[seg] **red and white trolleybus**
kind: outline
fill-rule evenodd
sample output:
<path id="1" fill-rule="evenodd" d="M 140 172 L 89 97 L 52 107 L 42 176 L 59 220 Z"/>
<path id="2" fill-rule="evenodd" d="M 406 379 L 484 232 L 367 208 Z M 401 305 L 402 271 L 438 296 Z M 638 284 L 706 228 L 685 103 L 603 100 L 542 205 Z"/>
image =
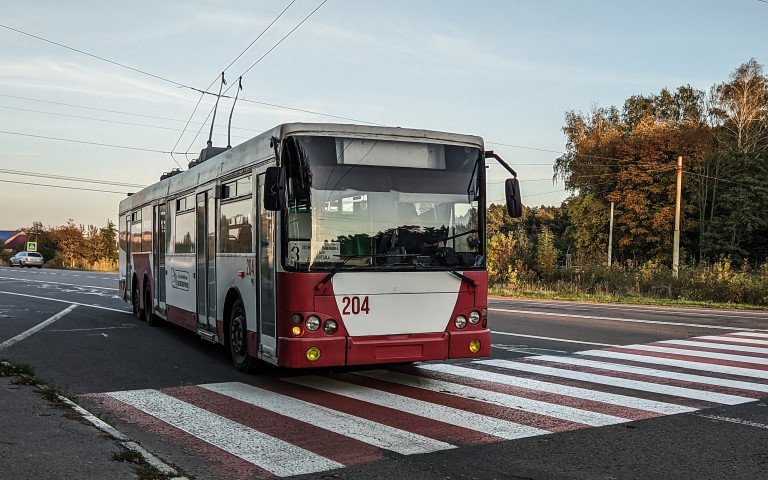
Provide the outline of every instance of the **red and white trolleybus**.
<path id="1" fill-rule="evenodd" d="M 150 326 L 164 320 L 188 328 L 208 340 L 226 345 L 238 370 L 249 370 L 259 360 L 286 367 L 316 367 L 490 356 L 490 331 L 487 324 L 487 288 L 485 223 L 485 157 L 495 157 L 516 177 L 516 173 L 492 152 L 486 152 L 480 137 L 421 130 L 370 126 L 286 123 L 166 178 L 124 199 L 119 205 L 120 223 L 119 275 L 121 295 Z M 513 217 L 521 213 L 518 179 L 509 178 L 506 185 L 507 209 Z"/>

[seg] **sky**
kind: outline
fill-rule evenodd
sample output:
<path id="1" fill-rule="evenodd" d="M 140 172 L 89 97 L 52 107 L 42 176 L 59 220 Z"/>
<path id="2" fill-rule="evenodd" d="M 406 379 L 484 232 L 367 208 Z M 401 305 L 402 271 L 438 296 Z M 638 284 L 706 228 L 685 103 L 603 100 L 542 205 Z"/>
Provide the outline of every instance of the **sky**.
<path id="1" fill-rule="evenodd" d="M 564 115 L 568 110 L 587 112 L 594 106 L 622 105 L 626 98 L 688 84 L 703 90 L 727 80 L 734 69 L 751 58 L 766 66 L 768 59 L 768 1 L 760 0 L 557 0 L 547 1 L 387 0 L 329 0 L 281 42 L 323 0 L 183 0 L 115 2 L 75 0 L 65 2 L 0 0 L 0 143 L 0 230 L 29 226 L 36 220 L 49 227 L 73 223 L 100 226 L 117 219 L 118 203 L 127 193 L 157 181 L 163 172 L 188 163 L 205 145 L 209 126 L 203 124 L 214 104 L 209 94 L 196 106 L 202 95 L 185 86 L 204 89 L 286 8 L 285 12 L 225 73 L 230 95 L 243 72 L 243 90 L 233 116 L 232 142 L 233 146 L 284 122 L 371 123 L 478 135 L 518 171 L 525 205 L 559 205 L 568 195 L 561 183 L 552 183 L 553 162 L 565 150 Z M 499 166 L 489 167 L 489 201 L 502 202 L 505 171 Z M 213 145 L 226 145 L 226 120 L 232 103 L 223 98 L 217 118 Z M 84 178 L 131 184 L 124 186 L 77 182 L 12 173 L 8 171 Z M 93 55 L 89 56 L 22 34 L 11 28 Z M 24 183 L 66 186 L 59 188 Z"/>

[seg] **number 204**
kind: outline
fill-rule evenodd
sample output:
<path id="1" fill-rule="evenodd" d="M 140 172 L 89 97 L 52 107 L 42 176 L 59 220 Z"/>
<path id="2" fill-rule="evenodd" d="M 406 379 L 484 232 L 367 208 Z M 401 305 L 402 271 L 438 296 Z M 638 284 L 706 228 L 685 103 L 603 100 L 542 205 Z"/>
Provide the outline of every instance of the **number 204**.
<path id="1" fill-rule="evenodd" d="M 343 306 L 342 315 L 357 315 L 361 313 L 370 314 L 369 300 L 368 296 L 363 297 L 353 296 L 351 297 L 345 296 L 341 298 Z"/>

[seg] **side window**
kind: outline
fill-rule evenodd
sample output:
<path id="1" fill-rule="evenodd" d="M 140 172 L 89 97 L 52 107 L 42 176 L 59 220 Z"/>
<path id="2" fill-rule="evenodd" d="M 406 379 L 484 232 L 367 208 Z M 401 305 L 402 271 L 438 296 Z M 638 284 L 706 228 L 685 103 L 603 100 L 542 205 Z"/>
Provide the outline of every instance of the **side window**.
<path id="1" fill-rule="evenodd" d="M 173 253 L 195 253 L 195 203 L 192 195 L 176 199 L 174 207 L 175 211 L 172 236 L 173 240 Z M 168 236 L 170 241 L 171 235 Z"/>
<path id="2" fill-rule="evenodd" d="M 141 228 L 141 211 L 136 211 L 131 214 L 131 252 L 133 253 L 137 252 L 141 252 L 141 239 L 142 235 Z"/>
<path id="3" fill-rule="evenodd" d="M 147 206 L 142 209 L 141 230 L 142 230 L 141 249 L 142 252 L 150 252 L 152 248 L 153 218 L 152 206 Z"/>
<path id="4" fill-rule="evenodd" d="M 250 175 L 222 184 L 222 197 L 220 208 L 219 237 L 220 235 L 219 249 L 220 253 L 252 253 L 253 223 L 252 177 Z"/>

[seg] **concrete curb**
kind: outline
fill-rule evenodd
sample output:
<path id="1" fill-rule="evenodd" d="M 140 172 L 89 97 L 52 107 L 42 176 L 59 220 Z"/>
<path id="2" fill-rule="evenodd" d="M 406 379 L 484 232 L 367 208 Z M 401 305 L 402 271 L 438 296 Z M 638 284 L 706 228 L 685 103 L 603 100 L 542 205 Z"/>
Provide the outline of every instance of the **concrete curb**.
<path id="1" fill-rule="evenodd" d="M 125 448 L 129 450 L 134 450 L 140 453 L 148 464 L 157 469 L 164 474 L 169 475 L 174 475 L 169 480 L 188 480 L 187 477 L 179 476 L 176 470 L 139 445 L 124 434 L 106 423 L 88 411 L 65 397 L 61 395 L 57 394 L 57 398 L 63 403 L 81 415 L 86 420 L 92 424 L 97 428 L 117 441 Z M 45 390 L 46 386 L 37 385 L 38 388 Z"/>

